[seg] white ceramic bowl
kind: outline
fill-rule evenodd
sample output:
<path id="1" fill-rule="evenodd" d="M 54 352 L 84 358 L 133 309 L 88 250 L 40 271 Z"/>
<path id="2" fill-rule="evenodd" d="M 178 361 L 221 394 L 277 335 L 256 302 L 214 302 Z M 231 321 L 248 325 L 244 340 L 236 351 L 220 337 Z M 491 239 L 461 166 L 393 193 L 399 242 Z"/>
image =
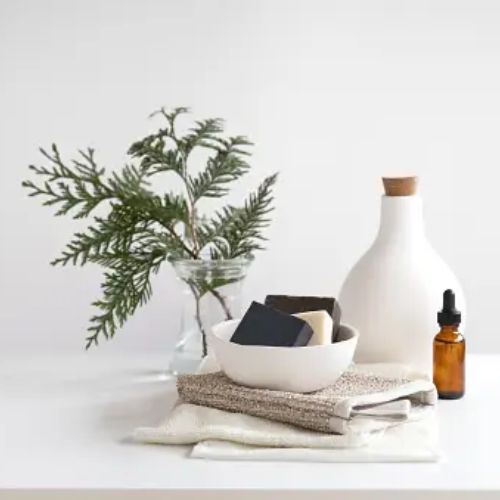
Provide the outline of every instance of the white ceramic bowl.
<path id="1" fill-rule="evenodd" d="M 211 328 L 208 337 L 209 345 L 213 350 L 218 363 L 227 376 L 237 383 L 247 386 L 303 393 L 321 389 L 335 382 L 351 363 L 358 339 L 358 332 L 353 328 L 347 325 L 341 325 L 339 333 L 339 341 L 326 345 L 295 347 L 251 346 L 236 344 L 229 340 L 240 321 L 239 319 L 220 323 Z"/>

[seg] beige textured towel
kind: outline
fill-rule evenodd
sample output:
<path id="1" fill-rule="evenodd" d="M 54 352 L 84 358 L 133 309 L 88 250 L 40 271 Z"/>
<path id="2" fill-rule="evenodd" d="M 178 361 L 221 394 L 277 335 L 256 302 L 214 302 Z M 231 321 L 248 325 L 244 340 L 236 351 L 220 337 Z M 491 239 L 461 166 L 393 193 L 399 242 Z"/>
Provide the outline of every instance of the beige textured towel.
<path id="1" fill-rule="evenodd" d="M 435 404 L 437 397 L 434 385 L 426 380 L 388 377 L 351 370 L 344 373 L 334 385 L 313 393 L 303 394 L 245 387 L 233 382 L 221 372 L 179 376 L 177 386 L 181 400 L 188 403 L 256 416 L 321 432 L 345 434 L 351 431 L 350 424 L 353 416 L 364 415 L 368 418 L 398 421 L 407 420 L 411 408 Z"/>

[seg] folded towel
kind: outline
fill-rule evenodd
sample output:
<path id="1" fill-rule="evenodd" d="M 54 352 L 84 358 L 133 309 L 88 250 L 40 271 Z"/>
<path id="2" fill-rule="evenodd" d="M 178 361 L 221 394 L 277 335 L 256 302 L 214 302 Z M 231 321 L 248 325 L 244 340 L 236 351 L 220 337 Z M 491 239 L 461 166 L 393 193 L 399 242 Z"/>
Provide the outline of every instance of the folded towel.
<path id="1" fill-rule="evenodd" d="M 413 404 L 407 400 L 391 402 L 378 407 L 352 407 L 349 426 L 344 434 L 318 432 L 264 418 L 180 402 L 161 425 L 155 428 L 139 428 L 134 431 L 135 439 L 143 442 L 163 444 L 194 444 L 190 457 L 199 458 L 240 460 L 262 460 L 336 462 L 371 462 L 434 461 L 438 459 L 437 430 L 432 406 Z M 407 372 L 406 368 L 399 365 L 378 364 L 374 365 L 358 365 L 355 369 L 357 373 L 373 373 L 383 377 L 403 379 L 413 381 L 419 378 Z M 213 359 L 207 359 L 201 371 L 208 372 L 219 369 Z M 401 426 L 401 415 L 407 411 L 404 422 Z"/>
<path id="2" fill-rule="evenodd" d="M 336 443 L 323 441 L 321 448 L 315 446 L 315 439 L 327 438 L 333 441 L 341 439 L 352 442 L 353 436 L 318 433 L 312 433 L 304 446 L 290 447 L 258 446 L 233 441 L 209 439 L 201 441 L 194 446 L 190 454 L 191 458 L 202 458 L 216 460 L 285 461 L 318 462 L 364 462 L 435 462 L 442 456 L 438 444 L 438 435 L 434 412 L 429 410 L 421 419 L 394 426 L 371 435 L 366 435 L 362 446 L 347 446 L 337 447 Z M 243 428 L 239 422 L 238 426 L 233 427 L 233 435 L 236 428 L 243 432 Z M 362 443 L 359 435 L 357 444 Z M 297 433 L 301 432 L 301 428 L 296 428 Z M 271 425 L 275 422 L 266 421 Z M 285 424 L 276 424 L 280 426 Z"/>
<path id="3" fill-rule="evenodd" d="M 359 371 L 355 366 L 342 375 L 333 385 L 314 393 L 301 394 L 282 391 L 252 388 L 239 385 L 232 381 L 222 372 L 179 376 L 176 387 L 183 402 L 265 418 L 275 421 L 291 424 L 319 432 L 346 434 L 357 426 L 352 417 L 359 415 L 370 416 L 377 429 L 377 421 L 393 422 L 406 420 L 412 407 L 435 404 L 437 397 L 434 385 L 429 380 L 384 376 Z"/>

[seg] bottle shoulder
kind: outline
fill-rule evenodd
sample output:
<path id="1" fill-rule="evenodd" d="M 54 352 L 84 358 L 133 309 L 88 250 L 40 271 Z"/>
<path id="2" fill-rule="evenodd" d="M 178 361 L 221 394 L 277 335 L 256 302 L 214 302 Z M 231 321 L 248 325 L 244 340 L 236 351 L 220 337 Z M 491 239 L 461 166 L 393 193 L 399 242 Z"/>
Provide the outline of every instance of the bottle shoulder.
<path id="1" fill-rule="evenodd" d="M 442 329 L 435 335 L 434 340 L 435 342 L 450 343 L 458 344 L 461 343 L 465 343 L 465 338 L 461 332 L 457 330 Z"/>

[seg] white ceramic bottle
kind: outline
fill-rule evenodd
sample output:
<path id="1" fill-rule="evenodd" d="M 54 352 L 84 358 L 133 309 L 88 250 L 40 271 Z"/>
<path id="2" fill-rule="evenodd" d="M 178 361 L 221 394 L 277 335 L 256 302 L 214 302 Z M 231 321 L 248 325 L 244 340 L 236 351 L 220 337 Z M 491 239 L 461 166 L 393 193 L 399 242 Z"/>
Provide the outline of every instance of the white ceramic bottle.
<path id="1" fill-rule="evenodd" d="M 454 274 L 427 241 L 424 229 L 422 200 L 416 193 L 417 178 L 383 178 L 386 194 L 382 197 L 380 226 L 378 234 L 373 244 L 349 273 L 342 287 L 339 297 L 344 322 L 357 328 L 360 333 L 355 362 L 392 362 L 403 363 L 420 372 L 432 377 L 432 344 L 436 329 L 436 315 L 441 303 L 443 291 L 451 288 L 456 292 L 457 302 L 465 312 L 465 303 L 462 288 Z"/>

